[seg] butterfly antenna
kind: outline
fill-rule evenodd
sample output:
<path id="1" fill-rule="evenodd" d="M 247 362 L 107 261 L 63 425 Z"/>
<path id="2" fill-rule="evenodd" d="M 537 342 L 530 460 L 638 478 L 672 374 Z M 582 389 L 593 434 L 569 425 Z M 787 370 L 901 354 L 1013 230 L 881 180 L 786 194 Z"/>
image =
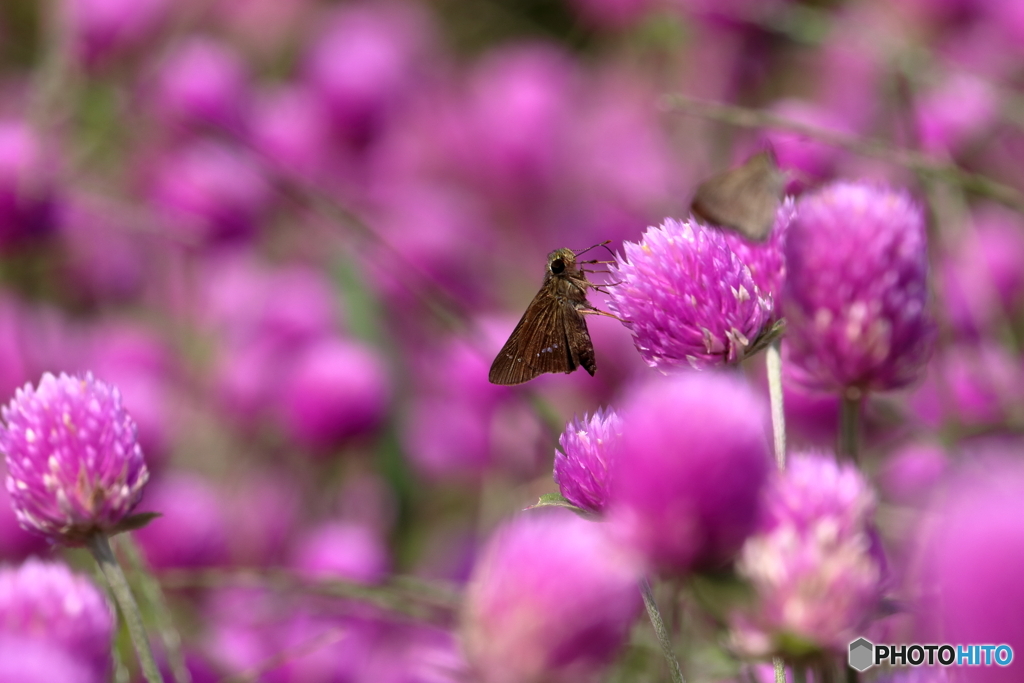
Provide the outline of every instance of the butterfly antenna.
<path id="1" fill-rule="evenodd" d="M 603 247 L 612 255 L 613 259 L 615 256 L 614 252 L 607 246 L 612 240 L 607 240 L 605 241 L 594 245 L 585 249 L 578 251 L 574 251 L 574 254 L 577 256 L 581 255 L 595 248 L 599 247 Z"/>

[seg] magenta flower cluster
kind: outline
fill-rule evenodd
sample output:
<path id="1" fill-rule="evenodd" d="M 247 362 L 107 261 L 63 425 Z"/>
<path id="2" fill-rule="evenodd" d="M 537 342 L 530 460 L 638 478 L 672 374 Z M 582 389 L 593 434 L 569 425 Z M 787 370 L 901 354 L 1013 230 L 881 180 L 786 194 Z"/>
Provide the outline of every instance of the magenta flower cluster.
<path id="1" fill-rule="evenodd" d="M 28 384 L 17 391 L 11 402 L 0 411 L 4 424 L 0 429 L 0 449 L 5 455 L 8 471 L 6 486 L 21 526 L 59 542 L 82 543 L 94 533 L 112 533 L 140 500 L 149 475 L 136 435 L 136 425 L 124 408 L 119 390 L 88 374 L 81 377 L 46 373 L 35 388 Z"/>
<path id="2" fill-rule="evenodd" d="M 789 327 L 787 345 L 789 360 L 797 366 L 802 383 L 812 388 L 834 391 L 849 388 L 867 391 L 900 388 L 917 379 L 932 349 L 933 327 L 927 307 L 928 292 L 925 222 L 922 209 L 907 193 L 867 183 L 836 182 L 801 198 L 787 241 L 786 254 L 788 272 L 784 308 Z"/>
<path id="3" fill-rule="evenodd" d="M 843 652 L 876 614 L 882 593 L 885 565 L 873 526 L 876 499 L 864 478 L 851 464 L 837 464 L 833 455 L 797 455 L 790 459 L 785 470 L 774 477 L 765 494 L 765 506 L 757 532 L 746 541 L 737 564 L 738 573 L 749 582 L 755 593 L 753 606 L 732 615 L 732 646 L 747 656 L 790 655 L 798 657 L 814 651 Z"/>
<path id="4" fill-rule="evenodd" d="M 671 680 L 673 652 L 686 681 L 775 681 L 770 658 L 783 656 L 789 683 L 837 678 L 847 641 L 1005 643 L 1024 653 L 1021 508 L 1024 417 L 1024 130 L 1015 116 L 1023 93 L 1024 5 L 1020 0 L 566 0 L 562 2 L 432 2 L 428 0 L 26 0 L 0 3 L 0 473 L 0 683 L 100 683 L 145 677 L 121 631 L 140 634 L 63 562 L 138 546 L 142 568 L 125 563 L 130 586 L 161 586 L 181 648 L 144 593 L 135 593 L 165 681 L 181 679 L 182 662 L 196 683 L 257 677 L 274 683 L 531 683 Z M 520 386 L 491 385 L 487 368 L 541 285 L 546 254 L 563 247 L 579 252 L 587 304 L 554 296 L 531 342 L 568 332 L 560 317 L 585 312 L 597 372 L 549 373 Z M 695 190 L 711 176 L 731 178 L 735 209 L 775 207 L 773 230 L 759 243 L 692 217 Z M 952 670 L 948 680 L 1022 681 L 1017 664 Z M 863 681 L 938 681 L 942 673 L 873 670 Z M 665 617 L 665 633 L 650 627 L 640 594 Z M 742 163 L 770 149 L 779 169 Z M 783 406 L 771 415 L 781 359 Z"/>
<path id="5" fill-rule="evenodd" d="M 643 358 L 650 366 L 663 370 L 679 367 L 709 368 L 738 362 L 755 349 L 760 338 L 769 332 L 776 319 L 776 289 L 783 274 L 781 250 L 782 237 L 792 216 L 792 204 L 780 208 L 775 237 L 767 246 L 732 248 L 737 242 L 718 230 L 693 221 L 665 220 L 661 226 L 648 228 L 640 243 L 625 242 L 623 254 L 612 268 L 612 277 L 622 282 L 612 289 L 610 309 L 626 321 Z"/>
<path id="6" fill-rule="evenodd" d="M 592 416 L 573 419 L 559 438 L 560 451 L 556 451 L 554 465 L 554 479 L 564 497 L 574 505 L 584 510 L 599 513 L 603 511 L 607 502 L 608 490 L 609 466 L 619 457 L 618 452 L 622 435 L 622 420 L 613 409 L 597 410 Z"/>
<path id="7" fill-rule="evenodd" d="M 0 567 L 0 655 L 0 680 L 65 680 L 98 683 L 108 680 L 112 665 L 111 652 L 114 630 L 114 612 L 103 594 L 85 577 L 71 572 L 66 565 L 30 559 L 17 568 Z M 50 670 L 51 679 L 36 678 L 36 671 Z"/>

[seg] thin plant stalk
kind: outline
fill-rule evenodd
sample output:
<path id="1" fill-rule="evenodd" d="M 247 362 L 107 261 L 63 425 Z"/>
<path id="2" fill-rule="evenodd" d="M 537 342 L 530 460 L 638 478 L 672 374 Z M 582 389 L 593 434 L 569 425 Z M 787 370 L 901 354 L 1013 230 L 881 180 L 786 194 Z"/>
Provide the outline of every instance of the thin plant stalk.
<path id="1" fill-rule="evenodd" d="M 164 595 L 159 583 L 150 571 L 131 535 L 123 533 L 118 540 L 119 545 L 132 569 L 139 578 L 139 585 L 145 600 L 152 609 L 173 679 L 177 683 L 192 683 L 192 678 L 184 656 L 180 634 L 174 625 L 172 617 Z"/>
<path id="2" fill-rule="evenodd" d="M 777 464 L 780 470 L 785 469 L 786 457 L 786 440 L 782 377 L 781 340 L 777 339 L 770 344 L 766 351 L 766 367 L 769 391 L 773 432 L 774 451 Z"/>
<path id="3" fill-rule="evenodd" d="M 155 662 L 138 607 L 123 571 L 113 555 L 107 536 L 102 533 L 96 533 L 89 539 L 88 547 L 98 564 L 112 594 L 119 607 L 135 649 L 145 678 L 150 683 L 163 683 L 163 679 Z"/>
<path id="4" fill-rule="evenodd" d="M 849 389 L 842 394 L 840 412 L 840 425 L 837 452 L 840 457 L 844 457 L 854 462 L 858 460 L 860 448 L 861 417 L 864 398 L 862 393 L 855 389 Z"/>
<path id="5" fill-rule="evenodd" d="M 644 603 L 656 634 L 663 653 L 669 666 L 671 676 L 673 683 L 685 683 L 678 661 L 673 650 L 669 634 L 656 603 L 651 586 L 648 580 L 645 578 L 640 581 L 640 587 Z"/>
<path id="6" fill-rule="evenodd" d="M 782 378 L 781 339 L 775 339 L 766 350 L 766 369 L 768 382 L 773 432 L 773 439 L 776 464 L 780 470 L 784 470 L 786 462 L 786 440 Z M 775 683 L 787 683 L 786 678 L 785 665 L 781 657 L 773 657 L 773 663 Z"/>

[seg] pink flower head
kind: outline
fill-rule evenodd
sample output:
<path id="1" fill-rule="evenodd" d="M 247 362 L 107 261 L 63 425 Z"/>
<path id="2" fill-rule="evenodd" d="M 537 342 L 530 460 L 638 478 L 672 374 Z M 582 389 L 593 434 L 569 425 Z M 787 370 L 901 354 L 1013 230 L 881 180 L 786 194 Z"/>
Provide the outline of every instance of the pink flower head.
<path id="1" fill-rule="evenodd" d="M 873 615 L 881 595 L 884 566 L 871 525 L 876 499 L 860 473 L 850 464 L 837 464 L 833 456 L 799 455 L 790 459 L 786 471 L 777 474 L 765 493 L 765 508 L 759 531 L 745 542 L 737 572 L 751 583 L 756 595 L 753 608 L 733 615 L 733 645 L 750 657 L 785 653 L 797 643 L 797 655 L 816 650 L 843 651 Z"/>
<path id="2" fill-rule="evenodd" d="M 835 182 L 800 199 L 786 245 L 787 275 L 785 306 L 789 355 L 800 374 L 801 383 L 811 388 L 833 391 L 846 389 L 883 390 L 903 387 L 917 378 L 931 350 L 932 326 L 927 310 L 927 262 L 924 217 L 920 207 L 906 193 L 866 183 Z"/>
<path id="3" fill-rule="evenodd" d="M 84 665 L 97 676 L 94 680 L 104 680 L 110 669 L 114 622 L 114 614 L 103 594 L 85 577 L 72 573 L 66 565 L 30 559 L 18 568 L 0 567 L 0 639 L 12 636 L 41 643 L 52 644 L 72 659 Z"/>
<path id="4" fill-rule="evenodd" d="M 663 370 L 678 367 L 708 368 L 741 361 L 776 321 L 775 299 L 770 287 L 780 284 L 779 271 L 783 266 L 779 241 L 767 245 L 733 248 L 734 240 L 720 231 L 692 221 L 682 222 L 667 218 L 659 228 L 648 228 L 641 243 L 624 242 L 624 253 L 612 267 L 612 278 L 623 282 L 611 289 L 609 308 L 629 323 L 638 350 L 649 365 Z M 791 206 L 780 210 L 777 229 L 781 236 L 792 214 Z M 749 264 L 742 257 L 752 258 Z"/>
<path id="5" fill-rule="evenodd" d="M 114 532 L 139 501 L 149 476 L 136 435 L 135 423 L 123 407 L 120 391 L 88 373 L 82 377 L 45 373 L 35 389 L 30 384 L 17 391 L 11 402 L 0 410 L 5 424 L 0 430 L 0 450 L 5 454 L 8 470 L 6 485 L 21 526 L 55 541 L 73 545 L 81 543 L 93 534 Z"/>
<path id="6" fill-rule="evenodd" d="M 764 400 L 738 379 L 716 373 L 689 373 L 643 384 L 624 399 L 622 407 L 622 444 L 618 456 L 611 464 L 611 487 L 606 514 L 618 538 L 651 567 L 679 575 L 695 569 L 718 567 L 730 561 L 755 527 L 760 506 L 760 494 L 771 467 L 766 438 L 767 407 Z"/>
<path id="7" fill-rule="evenodd" d="M 623 644 L 640 606 L 636 569 L 620 555 L 598 525 L 581 519 L 566 511 L 551 512 L 522 516 L 506 524 L 493 535 L 473 572 L 466 596 L 462 625 L 463 645 L 467 658 L 482 683 L 565 683 L 588 679 L 609 663 Z"/>
<path id="8" fill-rule="evenodd" d="M 568 424 L 559 439 L 560 450 L 555 452 L 554 479 L 564 497 L 579 508 L 598 513 L 603 511 L 607 501 L 609 482 L 609 468 L 617 456 L 622 434 L 622 421 L 613 409 L 602 410 L 598 409 L 591 417 L 576 418 Z"/>
<path id="9" fill-rule="evenodd" d="M 980 457 L 948 479 L 949 489 L 935 497 L 918 535 L 922 540 L 918 564 L 920 571 L 915 582 L 920 589 L 916 607 L 917 626 L 913 642 L 942 642 L 970 644 L 1006 644 L 1013 648 L 1015 654 L 1024 648 L 1024 622 L 1019 618 L 1024 605 L 1024 584 L 1019 580 L 1024 568 L 1024 470 L 1021 466 L 1019 448 Z M 1010 666 L 971 666 L 970 681 L 980 683 L 1008 683 L 1019 680 L 1019 665 L 1015 662 Z"/>

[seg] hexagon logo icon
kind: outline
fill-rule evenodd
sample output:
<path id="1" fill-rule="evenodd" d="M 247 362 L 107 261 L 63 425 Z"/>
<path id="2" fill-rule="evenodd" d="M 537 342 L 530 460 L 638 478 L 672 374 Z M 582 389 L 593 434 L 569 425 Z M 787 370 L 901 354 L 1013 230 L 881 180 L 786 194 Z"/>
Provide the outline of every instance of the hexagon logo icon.
<path id="1" fill-rule="evenodd" d="M 862 637 L 850 643 L 848 660 L 849 666 L 859 672 L 862 672 L 874 665 L 873 658 L 873 643 Z"/>

